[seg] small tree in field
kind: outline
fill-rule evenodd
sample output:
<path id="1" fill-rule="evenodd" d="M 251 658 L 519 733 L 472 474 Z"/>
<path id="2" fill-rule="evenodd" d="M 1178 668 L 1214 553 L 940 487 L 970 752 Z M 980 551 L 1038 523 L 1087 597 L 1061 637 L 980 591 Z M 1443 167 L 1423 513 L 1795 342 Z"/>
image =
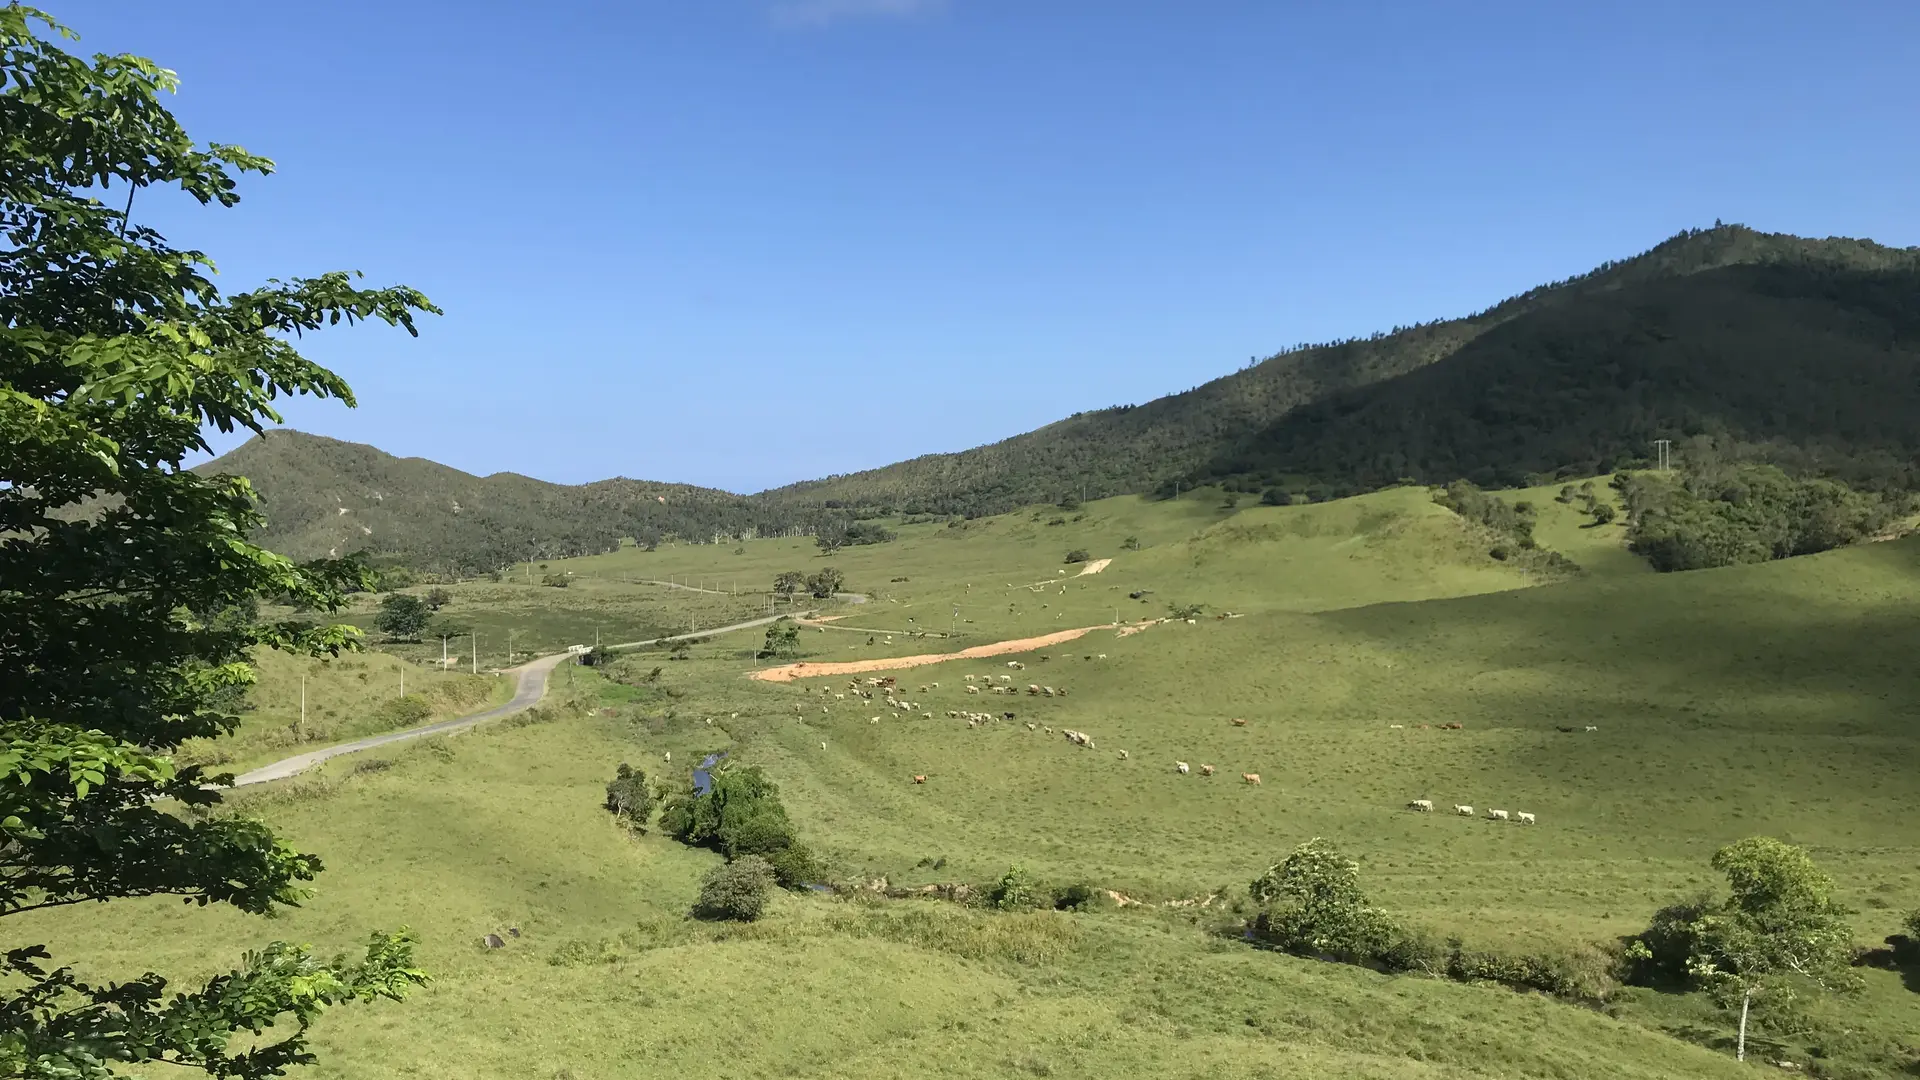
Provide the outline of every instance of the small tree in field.
<path id="1" fill-rule="evenodd" d="M 786 571 L 777 575 L 773 583 L 773 593 L 790 598 L 797 592 L 806 586 L 807 579 L 805 575 L 798 571 Z"/>
<path id="2" fill-rule="evenodd" d="M 824 555 L 830 555 L 847 545 L 849 539 L 847 527 L 840 522 L 828 522 L 820 526 L 816 534 L 816 545 Z"/>
<path id="3" fill-rule="evenodd" d="M 438 587 L 433 587 L 425 594 L 424 601 L 428 608 L 436 613 L 452 602 L 452 594 L 446 589 Z"/>
<path id="4" fill-rule="evenodd" d="M 279 419 L 272 400 L 298 394 L 352 400 L 344 381 L 300 355 L 294 342 L 330 324 L 375 319 L 413 330 L 415 312 L 434 310 L 422 294 L 404 287 L 362 290 L 346 272 L 275 281 L 227 295 L 213 285 L 208 257 L 133 221 L 145 188 L 175 189 L 170 217 L 188 202 L 233 206 L 237 174 L 270 172 L 272 162 L 232 146 L 195 144 L 161 101 L 176 86 L 174 74 L 139 56 L 73 57 L 35 32 L 65 32 L 32 8 L 0 5 L 0 470 L 0 920 L 34 910 L 164 895 L 264 916 L 300 902 L 322 865 L 251 816 L 216 810 L 229 777 L 205 775 L 170 756 L 184 742 L 234 730 L 233 691 L 254 681 L 250 658 L 262 646 L 314 657 L 356 647 L 357 630 L 244 618 L 249 601 L 270 596 L 316 612 L 338 611 L 348 588 L 370 588 L 373 576 L 355 562 L 296 563 L 251 542 L 263 520 L 246 479 L 183 469 L 186 459 L 209 451 L 203 432 L 261 431 Z M 326 963 L 304 946 L 271 942 L 203 985 L 176 986 L 153 972 L 119 983 L 85 981 L 13 922 L 0 961 L 0 1076 L 100 1080 L 133 1065 L 146 1074 L 265 1078 L 313 1061 L 306 1037 L 314 1019 L 335 1003 L 399 997 L 421 981 L 406 933 L 373 934 L 361 959 Z"/>
<path id="5" fill-rule="evenodd" d="M 789 619 L 783 618 L 767 628 L 763 645 L 757 654 L 758 658 L 791 657 L 799 652 L 799 626 Z"/>
<path id="6" fill-rule="evenodd" d="M 811 596 L 820 599 L 830 598 L 844 586 L 844 574 L 836 568 L 825 567 L 809 577 L 805 584 Z"/>
<path id="7" fill-rule="evenodd" d="M 1847 911 L 1832 900 L 1832 881 L 1803 850 L 1768 837 L 1752 837 L 1724 847 L 1713 856 L 1712 866 L 1727 875 L 1732 894 L 1722 903 L 1711 907 L 1690 927 L 1695 945 L 1688 970 L 1729 1006 L 1736 1000 L 1741 1006 L 1735 1057 L 1744 1060 L 1749 1015 L 1756 996 L 1784 1005 L 1802 988 L 1852 990 L 1859 982 L 1850 967 L 1852 936 L 1844 918 Z"/>
<path id="8" fill-rule="evenodd" d="M 643 832 L 653 810 L 654 803 L 643 772 L 621 762 L 617 769 L 615 779 L 607 785 L 605 808 L 629 828 Z"/>
<path id="9" fill-rule="evenodd" d="M 1287 950 L 1308 954 L 1328 954 L 1351 960 L 1372 958 L 1384 950 L 1392 939 L 1394 926 L 1384 913 L 1370 905 L 1359 883 L 1359 867 L 1323 838 L 1312 838 L 1250 883 L 1250 896 L 1261 909 L 1251 927 L 1256 935 Z"/>
<path id="10" fill-rule="evenodd" d="M 418 597 L 403 593 L 394 593 L 384 598 L 375 619 L 375 627 L 391 638 L 399 640 L 417 641 L 428 625 L 431 615 L 427 604 Z"/>
<path id="11" fill-rule="evenodd" d="M 714 920 L 753 921 L 761 915 L 776 883 L 775 870 L 766 859 L 758 855 L 744 855 L 709 872 L 703 881 L 694 908 L 695 917 Z"/>
<path id="12" fill-rule="evenodd" d="M 1065 557 L 1065 563 L 1070 565 L 1088 562 L 1091 557 L 1089 552 L 1085 549 L 1075 549 L 1068 552 Z"/>

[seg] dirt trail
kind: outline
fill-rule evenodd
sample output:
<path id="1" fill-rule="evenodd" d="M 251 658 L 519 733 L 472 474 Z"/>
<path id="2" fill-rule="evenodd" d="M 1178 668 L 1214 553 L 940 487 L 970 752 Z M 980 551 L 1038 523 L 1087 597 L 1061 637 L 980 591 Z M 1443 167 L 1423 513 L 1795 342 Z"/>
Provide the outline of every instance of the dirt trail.
<path id="1" fill-rule="evenodd" d="M 945 654 L 928 654 L 854 661 L 813 663 L 802 662 L 749 672 L 750 677 L 761 681 L 786 682 L 801 678 L 844 675 L 878 671 L 907 669 L 960 659 L 981 658 L 1028 651 L 1074 640 L 1094 631 L 1115 628 L 1112 623 L 1059 631 L 1041 636 L 1003 641 L 976 646 Z M 1132 627 L 1121 627 L 1123 633 Z"/>

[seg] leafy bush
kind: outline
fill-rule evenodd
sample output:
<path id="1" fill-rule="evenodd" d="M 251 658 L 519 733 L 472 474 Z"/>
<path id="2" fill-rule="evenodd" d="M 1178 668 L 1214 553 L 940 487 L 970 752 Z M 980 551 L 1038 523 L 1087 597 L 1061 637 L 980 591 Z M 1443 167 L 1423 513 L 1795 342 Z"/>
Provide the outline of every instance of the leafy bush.
<path id="1" fill-rule="evenodd" d="M 1073 884 L 1062 889 L 1054 896 L 1053 905 L 1056 910 L 1084 910 L 1093 905 L 1097 898 L 1097 893 L 1091 886 L 1084 884 Z"/>
<path id="2" fill-rule="evenodd" d="M 784 888 L 797 889 L 820 880 L 824 875 L 823 869 L 813 855 L 810 849 L 798 842 L 790 842 L 789 845 L 766 856 L 775 873 L 778 883 Z"/>
<path id="3" fill-rule="evenodd" d="M 433 706 L 423 694 L 410 693 L 384 703 L 379 707 L 378 714 L 383 727 L 406 727 L 426 722 L 433 715 Z"/>
<path id="4" fill-rule="evenodd" d="M 995 908 L 1004 911 L 1025 910 L 1041 906 L 1043 891 L 1023 868 L 1017 865 L 1012 867 L 986 891 L 986 901 Z"/>
<path id="5" fill-rule="evenodd" d="M 1262 908 L 1250 927 L 1255 937 L 1272 945 L 1304 955 L 1330 956 L 1350 962 L 1372 962 L 1385 952 L 1396 937 L 1396 929 L 1385 913 L 1369 905 L 1358 881 L 1358 866 L 1324 839 L 1314 838 L 1298 846 L 1285 860 L 1274 865 L 1249 885 L 1249 897 Z"/>
<path id="6" fill-rule="evenodd" d="M 799 653 L 799 624 L 784 618 L 768 626 L 763 645 L 756 653 L 756 658 L 763 659 L 778 657 L 791 657 Z"/>
<path id="7" fill-rule="evenodd" d="M 1681 986 L 1689 980 L 1688 963 L 1699 950 L 1695 926 L 1712 909 L 1714 901 L 1710 894 L 1701 892 L 1661 907 L 1653 916 L 1647 929 L 1627 940 L 1628 970 L 1626 980 L 1635 985 L 1652 986 Z"/>
<path id="8" fill-rule="evenodd" d="M 806 579 L 805 586 L 813 597 L 823 599 L 831 597 L 844 586 L 844 574 L 836 568 L 825 567 Z"/>
<path id="9" fill-rule="evenodd" d="M 1065 557 L 1065 563 L 1070 564 L 1075 564 L 1088 562 L 1091 557 L 1089 552 L 1085 549 L 1075 549 L 1068 552 Z"/>
<path id="10" fill-rule="evenodd" d="M 748 855 L 712 869 L 704 878 L 693 911 L 695 917 L 712 920 L 753 921 L 762 915 L 776 879 L 775 871 L 766 859 L 753 855 Z"/>
<path id="11" fill-rule="evenodd" d="M 1261 504 L 1268 506 L 1287 506 L 1292 504 L 1293 500 L 1291 494 L 1283 488 L 1267 488 L 1262 494 Z"/>
<path id="12" fill-rule="evenodd" d="M 374 619 L 376 628 L 393 639 L 404 640 L 417 640 L 429 621 L 430 615 L 427 604 L 420 598 L 404 593 L 392 593 L 382 599 L 379 610 Z"/>
<path id="13" fill-rule="evenodd" d="M 1141 542 L 1137 536 L 1128 536 L 1122 541 L 1120 546 L 1122 550 L 1131 551 L 1138 551 L 1141 547 Z"/>

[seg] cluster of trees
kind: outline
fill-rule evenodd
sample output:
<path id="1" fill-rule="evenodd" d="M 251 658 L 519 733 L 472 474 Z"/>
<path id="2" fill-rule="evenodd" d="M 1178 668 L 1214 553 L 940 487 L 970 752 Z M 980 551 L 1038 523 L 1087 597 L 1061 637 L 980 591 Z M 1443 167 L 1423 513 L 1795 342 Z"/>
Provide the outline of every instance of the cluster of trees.
<path id="1" fill-rule="evenodd" d="M 134 55 L 73 56 L 39 35 L 60 30 L 31 7 L 0 5 L 0 126 L 7 138 L 0 174 L 0 574 L 0 916 L 158 895 L 265 916 L 299 903 L 323 866 L 255 818 L 222 805 L 223 777 L 174 761 L 180 744 L 233 731 L 237 693 L 253 681 L 249 657 L 262 646 L 318 657 L 356 648 L 358 633 L 345 626 L 257 622 L 259 598 L 290 597 L 312 612 L 337 612 L 348 590 L 371 584 L 363 566 L 331 560 L 298 563 L 248 541 L 264 523 L 246 481 L 182 469 L 185 459 L 208 452 L 202 433 L 278 423 L 272 398 L 301 394 L 352 400 L 346 383 L 296 350 L 305 335 L 342 321 L 378 320 L 413 332 L 416 316 L 436 309 L 412 288 L 359 289 L 346 272 L 286 278 L 228 295 L 215 286 L 207 255 L 171 243 L 135 216 L 148 189 L 171 189 L 202 206 L 234 206 L 238 174 L 269 172 L 272 162 L 232 146 L 195 144 L 161 102 L 176 87 L 174 73 Z M 232 970 L 195 985 L 150 972 L 122 981 L 90 981 L 13 927 L 0 960 L 0 1076 L 108 1078 L 129 1065 L 253 1080 L 314 1061 L 307 1035 L 317 1016 L 338 1003 L 400 998 L 423 981 L 407 932 L 373 933 L 359 958 L 326 961 L 304 946 L 277 941 L 249 951 Z"/>
<path id="2" fill-rule="evenodd" d="M 1617 475 L 1614 480 L 1628 513 L 1630 546 L 1660 571 L 1688 570 L 1757 562 L 1824 551 L 1862 541 L 1891 528 L 1914 508 L 1914 496 L 1905 493 L 1860 491 L 1834 480 L 1792 477 L 1770 464 L 1701 465 L 1673 474 L 1646 473 Z"/>
<path id="3" fill-rule="evenodd" d="M 1466 480 L 1457 480 L 1434 493 L 1434 501 L 1494 534 L 1495 541 L 1489 549 L 1489 556 L 1501 561 L 1515 561 L 1531 569 L 1562 573 L 1578 572 L 1578 567 L 1559 553 L 1539 548 L 1533 534 L 1538 510 L 1525 500 L 1510 503 L 1495 495 L 1483 491 Z"/>
<path id="4" fill-rule="evenodd" d="M 775 577 L 772 588 L 774 593 L 791 599 L 795 594 L 804 591 L 813 597 L 823 599 L 831 597 L 845 585 L 844 574 L 836 568 L 824 567 L 810 575 L 800 571 L 785 571 Z"/>
<path id="5" fill-rule="evenodd" d="M 791 658 L 799 654 L 799 625 L 792 620 L 783 618 L 769 626 L 766 632 L 763 645 L 756 653 L 757 659 L 782 658 Z"/>
<path id="6" fill-rule="evenodd" d="M 682 843 L 716 850 L 731 861 L 748 855 L 762 857 L 772 866 L 782 887 L 800 888 L 820 873 L 810 850 L 798 839 L 775 785 L 758 766 L 718 768 L 710 773 L 711 785 L 704 795 L 685 790 L 665 800 L 658 827 Z"/>
<path id="7" fill-rule="evenodd" d="M 824 522 L 816 529 L 816 543 L 823 553 L 831 554 L 843 547 L 868 545 L 889 542 L 895 539 L 897 535 L 876 521 L 858 520 L 847 522 L 835 519 Z"/>
<path id="8" fill-rule="evenodd" d="M 1724 897 L 1704 896 L 1661 910 L 1646 931 L 1627 940 L 1618 948 L 1575 953 L 1510 956 L 1465 950 L 1458 938 L 1442 943 L 1418 928 L 1405 925 L 1369 902 L 1359 880 L 1359 866 L 1327 841 L 1315 837 L 1251 882 L 1248 893 L 1258 909 L 1245 928 L 1252 938 L 1273 948 L 1328 960 L 1469 980 L 1501 981 L 1565 996 L 1600 999 L 1619 981 L 1702 989 L 1739 1014 L 1736 1054 L 1744 1059 L 1749 1025 L 1759 1005 L 1766 1020 L 1784 1029 L 1794 1023 L 1793 1003 L 1810 993 L 1855 991 L 1861 982 L 1852 968 L 1856 950 L 1831 878 L 1801 849 L 1767 837 L 1753 837 L 1721 848 L 1711 865 L 1727 877 L 1728 891 Z M 1920 933 L 1920 911 L 1908 919 Z"/>

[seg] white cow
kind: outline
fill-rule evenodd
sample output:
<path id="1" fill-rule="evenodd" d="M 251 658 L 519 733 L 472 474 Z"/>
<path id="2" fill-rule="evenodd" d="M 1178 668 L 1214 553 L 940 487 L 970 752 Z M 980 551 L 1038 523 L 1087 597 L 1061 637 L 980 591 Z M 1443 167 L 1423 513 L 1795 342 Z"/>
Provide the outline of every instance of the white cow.
<path id="1" fill-rule="evenodd" d="M 1184 775 L 1190 773 L 1190 767 L 1188 763 L 1184 761 L 1177 761 L 1175 763 L 1177 772 Z"/>
<path id="2" fill-rule="evenodd" d="M 1408 809 L 1414 811 L 1431 813 L 1434 809 L 1434 805 L 1431 800 L 1421 799 L 1409 802 Z"/>
<path id="3" fill-rule="evenodd" d="M 1475 808 L 1470 805 L 1455 804 L 1453 807 L 1454 812 L 1461 816 L 1473 816 L 1475 812 Z"/>
<path id="4" fill-rule="evenodd" d="M 1129 757 L 1128 751 L 1124 750 L 1119 750 L 1118 755 L 1121 760 L 1127 760 Z"/>
<path id="5" fill-rule="evenodd" d="M 1525 824 L 1536 824 L 1536 819 L 1535 814 L 1528 812 L 1517 812 L 1516 817 L 1518 823 Z"/>
<path id="6" fill-rule="evenodd" d="M 823 741 L 820 744 L 820 749 L 824 751 L 828 748 L 827 742 Z"/>
<path id="7" fill-rule="evenodd" d="M 1505 821 L 1509 820 L 1510 816 L 1508 811 L 1499 809 L 1489 809 L 1487 813 L 1490 820 Z"/>

